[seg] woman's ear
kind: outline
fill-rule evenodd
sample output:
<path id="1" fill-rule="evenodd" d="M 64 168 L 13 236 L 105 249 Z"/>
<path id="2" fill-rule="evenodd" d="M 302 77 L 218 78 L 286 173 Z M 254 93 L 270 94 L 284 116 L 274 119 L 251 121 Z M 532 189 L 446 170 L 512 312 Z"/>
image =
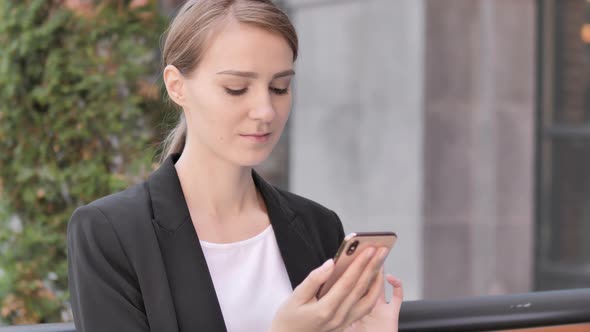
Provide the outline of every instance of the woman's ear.
<path id="1" fill-rule="evenodd" d="M 169 97 L 178 105 L 182 107 L 185 103 L 185 99 L 183 87 L 184 83 L 184 77 L 176 67 L 172 65 L 167 65 L 163 72 L 163 78 Z"/>

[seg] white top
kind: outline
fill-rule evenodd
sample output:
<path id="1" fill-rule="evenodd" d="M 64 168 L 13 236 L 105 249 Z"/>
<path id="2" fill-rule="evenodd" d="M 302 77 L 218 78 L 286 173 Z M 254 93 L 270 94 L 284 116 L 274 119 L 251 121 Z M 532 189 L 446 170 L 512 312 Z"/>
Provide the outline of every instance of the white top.
<path id="1" fill-rule="evenodd" d="M 226 244 L 211 243 L 200 240 L 228 332 L 250 332 L 267 331 L 279 306 L 292 292 L 292 287 L 281 256 L 279 250 L 272 226 L 268 226 L 263 232 L 247 240 Z"/>

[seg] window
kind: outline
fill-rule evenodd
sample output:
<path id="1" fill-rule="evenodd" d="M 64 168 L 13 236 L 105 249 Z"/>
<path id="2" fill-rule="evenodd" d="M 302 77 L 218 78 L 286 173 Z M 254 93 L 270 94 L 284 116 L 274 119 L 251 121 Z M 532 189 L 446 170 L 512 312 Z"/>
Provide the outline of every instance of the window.
<path id="1" fill-rule="evenodd" d="M 555 0 L 540 1 L 540 50 L 541 54 L 539 82 L 539 110 L 537 220 L 538 224 L 536 239 L 537 246 L 536 267 L 536 290 L 590 287 L 590 79 L 590 1 L 584 0 L 561 1 Z"/>

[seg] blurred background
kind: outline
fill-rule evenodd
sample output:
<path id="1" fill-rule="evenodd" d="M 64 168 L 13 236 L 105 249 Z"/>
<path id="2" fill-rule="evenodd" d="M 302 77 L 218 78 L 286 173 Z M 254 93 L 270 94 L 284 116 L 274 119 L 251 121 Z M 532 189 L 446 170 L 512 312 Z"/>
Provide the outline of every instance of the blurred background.
<path id="1" fill-rule="evenodd" d="M 385 267 L 404 281 L 406 300 L 433 299 L 590 287 L 590 158 L 590 0 L 276 0 L 292 19 L 300 37 L 300 57 L 297 61 L 293 111 L 285 133 L 272 155 L 258 170 L 274 184 L 317 201 L 338 212 L 347 231 L 394 230 L 400 238 Z M 158 144 L 176 119 L 176 114 L 162 99 L 159 59 L 159 37 L 183 0 L 0 0 L 0 318 L 6 325 L 72 320 L 68 304 L 65 235 L 66 224 L 74 208 L 144 179 L 157 167 Z"/>

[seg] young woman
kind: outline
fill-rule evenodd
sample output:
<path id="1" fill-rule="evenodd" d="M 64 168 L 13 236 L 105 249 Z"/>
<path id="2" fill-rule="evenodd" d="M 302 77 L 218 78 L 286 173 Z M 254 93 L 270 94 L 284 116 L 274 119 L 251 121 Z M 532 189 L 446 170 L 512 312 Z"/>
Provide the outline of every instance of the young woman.
<path id="1" fill-rule="evenodd" d="M 291 110 L 291 85 L 298 48 L 296 33 L 287 16 L 268 0 L 189 0 L 180 10 L 167 32 L 163 53 L 164 68 L 163 77 L 169 97 L 179 107 L 180 121 L 167 140 L 162 165 L 145 182 L 78 208 L 74 213 L 68 227 L 69 276 L 72 308 L 78 332 L 105 331 L 135 332 L 140 331 L 253 331 L 287 332 L 292 331 L 396 331 L 402 293 L 401 283 L 391 276 L 384 277 L 380 269 L 386 253 L 382 248 L 369 248 L 359 256 L 327 295 L 317 301 L 315 294 L 332 272 L 334 256 L 344 236 L 342 224 L 334 212 L 312 201 L 278 189 L 265 182 L 252 168 L 267 158 L 280 137 Z M 391 304 L 384 301 L 384 278 L 394 287 Z"/>

